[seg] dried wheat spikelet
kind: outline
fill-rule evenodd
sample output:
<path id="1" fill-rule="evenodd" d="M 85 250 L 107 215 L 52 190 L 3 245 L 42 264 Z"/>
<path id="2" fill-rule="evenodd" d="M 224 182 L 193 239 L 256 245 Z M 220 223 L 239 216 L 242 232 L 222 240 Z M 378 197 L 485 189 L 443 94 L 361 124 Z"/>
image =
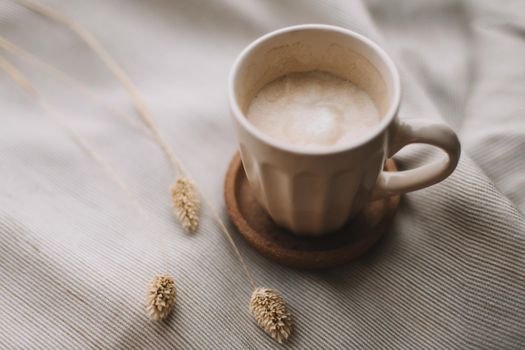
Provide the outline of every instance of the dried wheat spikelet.
<path id="1" fill-rule="evenodd" d="M 254 316 L 259 326 L 268 334 L 279 343 L 287 340 L 291 333 L 292 329 L 292 321 L 291 316 L 287 311 L 283 298 L 275 290 L 264 288 L 257 288 L 253 293 L 250 302 L 250 310 Z"/>
<path id="2" fill-rule="evenodd" d="M 170 276 L 163 275 L 159 276 L 155 276 L 152 280 L 147 295 L 147 299 L 146 310 L 151 321 L 156 321 L 165 319 L 171 311 L 176 301 L 176 290 L 173 278 Z"/>
<path id="3" fill-rule="evenodd" d="M 171 195 L 175 214 L 183 227 L 183 228 L 189 232 L 193 232 L 197 229 L 199 222 L 199 216 L 200 206 L 197 189 L 194 183 L 189 178 L 183 177 L 179 177 L 171 188 Z"/>

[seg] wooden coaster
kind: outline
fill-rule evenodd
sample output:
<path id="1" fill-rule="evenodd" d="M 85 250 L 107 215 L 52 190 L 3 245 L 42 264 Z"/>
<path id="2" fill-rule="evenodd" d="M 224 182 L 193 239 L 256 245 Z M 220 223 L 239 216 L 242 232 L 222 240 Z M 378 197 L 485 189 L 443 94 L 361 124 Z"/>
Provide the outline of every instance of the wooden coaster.
<path id="1" fill-rule="evenodd" d="M 295 235 L 283 228 L 276 225 L 253 196 L 243 168 L 238 152 L 230 162 L 225 181 L 225 200 L 229 216 L 235 226 L 248 243 L 265 256 L 279 263 L 293 267 L 308 269 L 316 269 L 332 267 L 353 261 L 366 252 L 387 232 L 392 219 L 399 204 L 400 197 L 396 196 L 371 202 L 339 231 L 319 238 L 306 237 Z M 385 169 L 391 171 L 397 170 L 395 162 L 389 158 L 385 165 Z"/>

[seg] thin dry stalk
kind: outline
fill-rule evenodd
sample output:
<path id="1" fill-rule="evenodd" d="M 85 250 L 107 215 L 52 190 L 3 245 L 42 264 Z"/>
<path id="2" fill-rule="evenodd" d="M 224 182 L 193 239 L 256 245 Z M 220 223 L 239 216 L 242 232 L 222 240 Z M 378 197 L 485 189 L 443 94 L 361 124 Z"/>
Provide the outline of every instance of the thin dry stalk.
<path id="1" fill-rule="evenodd" d="M 132 193 L 111 166 L 104 159 L 101 155 L 92 148 L 84 138 L 73 129 L 72 129 L 58 116 L 56 111 L 43 99 L 38 92 L 26 77 L 4 58 L 0 56 L 0 68 L 4 70 L 15 82 L 33 98 L 40 106 L 62 129 L 66 131 L 73 140 L 77 144 L 94 160 L 98 163 L 116 184 L 120 188 L 132 199 L 132 203 L 142 212 L 143 210 L 136 200 Z"/>
<path id="2" fill-rule="evenodd" d="M 153 136 L 167 157 L 173 167 L 179 178 L 187 179 L 186 171 L 167 141 L 166 141 L 146 107 L 137 89 L 127 74 L 106 50 L 103 46 L 91 33 L 74 21 L 64 16 L 48 7 L 25 0 L 16 0 L 17 2 L 31 10 L 47 17 L 64 25 L 78 35 L 81 40 L 85 42 L 108 68 L 111 72 L 122 84 L 128 93 L 139 115 L 145 124 L 151 131 Z M 176 216 L 185 218 L 191 216 L 195 216 L 197 221 L 199 217 L 199 210 L 195 212 L 188 212 Z M 173 202 L 177 212 L 184 210 L 187 206 L 180 207 L 177 203 Z M 198 208 L 198 203 L 188 206 L 192 208 Z M 181 223 L 184 228 L 193 227 Z"/>
<path id="3" fill-rule="evenodd" d="M 161 147 L 179 174 L 184 175 L 184 169 L 180 163 L 169 145 L 162 135 L 160 131 L 146 107 L 137 89 L 127 74 L 92 34 L 76 22 L 66 17 L 46 6 L 26 0 L 15 0 L 19 3 L 29 9 L 60 23 L 61 23 L 78 35 L 80 39 L 86 43 L 96 54 L 112 73 L 122 84 L 130 96 L 140 117 L 146 125 L 152 132 Z"/>
<path id="4" fill-rule="evenodd" d="M 88 144 L 81 135 L 64 123 L 53 108 L 42 98 L 38 92 L 26 77 L 4 58 L 0 56 L 0 68 L 3 70 L 47 112 L 47 113 L 92 159 L 102 167 L 109 176 L 129 197 L 138 210 L 143 216 L 145 212 L 132 193 L 115 171 L 105 159 Z M 169 276 L 156 276 L 151 283 L 147 299 L 147 309 L 148 315 L 151 320 L 162 320 L 167 316 L 174 306 L 176 293 L 173 278 Z"/>
<path id="5" fill-rule="evenodd" d="M 101 105 L 120 118 L 127 122 L 135 128 L 143 132 L 148 136 L 151 136 L 142 125 L 138 125 L 127 115 L 120 112 L 105 102 L 81 83 L 60 70 L 44 62 L 28 52 L 22 49 L 0 35 L 0 47 L 13 54 L 40 66 L 50 73 L 65 81 L 76 88 L 83 94 L 95 102 Z M 182 206 L 180 201 L 174 201 L 177 197 L 172 189 L 177 188 L 177 183 L 172 186 L 171 191 L 175 212 L 179 220 L 184 220 L 184 222 L 181 221 L 183 228 L 189 232 L 194 232 L 198 225 L 199 212 L 198 197 L 198 193 L 193 190 L 194 194 L 189 198 L 194 198 L 195 203 Z M 180 178 L 177 180 L 192 181 L 186 178 Z M 185 211 L 187 208 L 192 210 Z"/>
<path id="6" fill-rule="evenodd" d="M 90 88 L 81 82 L 73 78 L 66 73 L 52 65 L 45 62 L 29 52 L 18 46 L 4 37 L 0 35 L 0 47 L 12 54 L 42 68 L 43 70 L 73 87 L 79 92 L 92 101 L 106 109 L 114 115 L 127 123 L 134 128 L 149 136 L 149 129 L 146 129 L 143 125 L 136 122 L 133 117 L 118 110 L 91 91 Z"/>

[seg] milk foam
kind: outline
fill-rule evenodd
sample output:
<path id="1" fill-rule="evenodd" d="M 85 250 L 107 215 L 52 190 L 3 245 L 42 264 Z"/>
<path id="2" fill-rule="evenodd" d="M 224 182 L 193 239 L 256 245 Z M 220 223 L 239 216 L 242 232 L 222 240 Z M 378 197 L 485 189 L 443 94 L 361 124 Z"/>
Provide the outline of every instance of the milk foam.
<path id="1" fill-rule="evenodd" d="M 349 81 L 326 72 L 312 71 L 313 72 L 292 73 L 282 77 L 264 86 L 252 101 L 247 112 L 247 119 L 261 131 L 272 137 L 289 144 L 304 146 L 308 148 L 319 148 L 345 144 L 360 137 L 380 123 L 380 116 L 376 106 L 368 94 Z"/>

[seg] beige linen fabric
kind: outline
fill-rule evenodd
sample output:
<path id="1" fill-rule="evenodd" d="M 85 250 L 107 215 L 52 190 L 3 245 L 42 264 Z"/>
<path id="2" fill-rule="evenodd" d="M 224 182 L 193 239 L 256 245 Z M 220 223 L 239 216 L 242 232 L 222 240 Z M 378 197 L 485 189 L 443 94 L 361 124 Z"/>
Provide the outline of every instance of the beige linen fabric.
<path id="1" fill-rule="evenodd" d="M 404 196 L 390 234 L 369 254 L 349 266 L 322 272 L 296 271 L 263 259 L 238 237 L 237 242 L 261 285 L 278 289 L 286 299 L 296 321 L 295 334 L 283 348 L 314 349 L 520 349 L 525 347 L 525 115 L 525 3 L 517 1 L 258 1 L 78 0 L 45 2 L 83 24 L 99 38 L 133 78 L 160 126 L 199 184 L 225 216 L 222 195 L 223 175 L 236 146 L 226 100 L 226 77 L 234 58 L 245 45 L 265 32 L 296 23 L 332 23 L 363 33 L 383 45 L 401 68 L 404 91 L 401 117 L 443 118 L 459 132 L 465 151 L 456 172 L 442 184 Z M 34 81 L 47 100 L 59 107 L 64 118 L 110 160 L 140 202 L 145 213 L 141 216 L 125 193 L 29 98 L 4 74 L 0 74 L 0 348 L 11 349 L 109 349 L 270 349 L 278 346 L 257 327 L 247 308 L 251 290 L 235 255 L 205 209 L 199 231 L 193 235 L 185 234 L 176 223 L 170 209 L 168 188 L 174 177 L 162 153 L 148 137 L 82 97 L 75 90 L 24 61 L 1 52 Z M 0 33 L 87 84 L 115 107 L 133 115 L 131 101 L 95 56 L 70 31 L 7 0 L 0 3 Z M 167 267 L 176 278 L 179 299 L 173 316 L 165 323 L 149 323 L 144 311 L 144 296 L 150 278 Z M 416 166 L 434 155 L 426 149 L 406 148 L 398 158 L 402 168 Z"/>

